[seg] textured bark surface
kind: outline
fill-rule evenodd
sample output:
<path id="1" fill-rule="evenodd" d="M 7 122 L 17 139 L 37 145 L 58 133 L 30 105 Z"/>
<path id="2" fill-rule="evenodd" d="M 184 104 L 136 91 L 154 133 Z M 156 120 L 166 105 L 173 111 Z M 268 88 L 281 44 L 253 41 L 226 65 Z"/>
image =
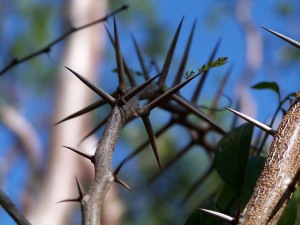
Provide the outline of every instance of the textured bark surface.
<path id="1" fill-rule="evenodd" d="M 239 220 L 239 224 L 255 225 L 276 224 L 280 217 L 289 199 L 295 188 L 295 184 L 299 177 L 300 159 L 300 155 L 299 153 L 300 147 L 300 93 L 299 91 L 293 103 L 277 129 L 266 160 L 263 171 L 258 180 L 252 196 L 251 197 Z"/>

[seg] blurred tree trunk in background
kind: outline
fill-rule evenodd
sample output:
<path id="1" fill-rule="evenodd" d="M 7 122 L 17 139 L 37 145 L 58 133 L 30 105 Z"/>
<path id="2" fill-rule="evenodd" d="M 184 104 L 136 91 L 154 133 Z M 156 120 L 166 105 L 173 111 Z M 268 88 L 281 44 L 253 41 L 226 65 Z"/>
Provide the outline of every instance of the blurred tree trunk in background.
<path id="1" fill-rule="evenodd" d="M 91 119 L 89 115 L 87 115 L 58 125 L 53 127 L 49 152 L 47 169 L 44 176 L 41 191 L 37 198 L 37 202 L 33 204 L 28 213 L 29 219 L 33 224 L 53 225 L 70 224 L 74 207 L 79 207 L 79 203 L 66 203 L 56 204 L 58 201 L 77 197 L 78 193 L 75 180 L 75 175 L 81 183 L 92 180 L 93 174 L 93 167 L 86 159 L 82 158 L 70 151 L 63 148 L 62 145 L 77 147 L 79 141 L 90 128 Z M 62 59 L 60 64 L 59 69 L 55 108 L 53 116 L 53 124 L 64 117 L 71 114 L 87 105 L 91 100 L 93 93 L 66 69 L 63 66 L 67 66 L 81 74 L 93 82 L 97 82 L 96 76 L 103 53 L 105 32 L 103 24 L 96 25 L 72 35 L 67 39 Z M 67 19 L 72 26 L 80 26 L 84 24 L 103 17 L 107 12 L 106 1 L 88 0 L 83 1 L 79 0 L 70 0 L 66 5 Z M 93 152 L 96 141 L 89 146 Z M 84 151 L 89 151 L 86 149 L 80 149 Z M 106 223 L 109 224 L 117 224 L 115 223 Z"/>

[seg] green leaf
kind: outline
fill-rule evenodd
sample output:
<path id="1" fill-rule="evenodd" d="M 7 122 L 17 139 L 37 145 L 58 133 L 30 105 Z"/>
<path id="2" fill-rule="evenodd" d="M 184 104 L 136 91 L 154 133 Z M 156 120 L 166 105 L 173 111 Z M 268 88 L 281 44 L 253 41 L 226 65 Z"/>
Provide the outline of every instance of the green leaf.
<path id="1" fill-rule="evenodd" d="M 212 68 L 221 66 L 228 62 L 228 57 L 219 57 L 218 59 L 214 61 L 210 61 L 208 64 L 204 64 L 201 68 L 198 68 L 198 72 L 201 73 L 202 73 Z"/>
<path id="2" fill-rule="evenodd" d="M 278 96 L 280 100 L 280 92 L 278 84 L 275 82 L 261 82 L 256 84 L 250 87 L 253 89 L 258 89 L 256 90 L 266 89 L 274 91 Z"/>
<path id="3" fill-rule="evenodd" d="M 215 199 L 215 207 L 219 213 L 220 212 L 221 212 L 231 216 L 234 216 L 238 207 L 239 203 L 240 200 L 237 197 L 236 193 L 229 187 L 225 184 L 224 183 L 222 187 L 217 193 Z"/>
<path id="4" fill-rule="evenodd" d="M 215 161 L 216 169 L 220 176 L 227 185 L 239 196 L 241 192 L 242 188 L 244 174 L 247 160 L 250 148 L 252 134 L 253 132 L 253 125 L 247 123 L 235 129 L 231 132 L 225 135 L 218 144 L 216 153 L 215 157 Z"/>
<path id="5" fill-rule="evenodd" d="M 285 209 L 282 215 L 277 224 L 278 225 L 288 225 L 295 224 L 295 223 L 297 216 L 297 201 L 295 195 L 295 193 L 289 201 L 286 208 Z M 299 189 L 298 190 L 299 192 Z"/>

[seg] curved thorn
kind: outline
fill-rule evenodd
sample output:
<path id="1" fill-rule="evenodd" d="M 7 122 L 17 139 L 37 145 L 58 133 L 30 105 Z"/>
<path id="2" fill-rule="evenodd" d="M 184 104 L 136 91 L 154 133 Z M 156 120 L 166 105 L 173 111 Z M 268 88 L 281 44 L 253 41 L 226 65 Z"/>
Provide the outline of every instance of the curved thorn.
<path id="1" fill-rule="evenodd" d="M 94 159 L 95 161 L 94 156 L 95 155 L 90 155 L 77 150 L 71 147 L 65 146 L 63 146 L 63 147 L 68 149 L 80 155 L 81 156 L 82 156 L 88 159 L 93 163 L 94 163 Z"/>
<path id="2" fill-rule="evenodd" d="M 159 157 L 156 141 L 155 134 L 154 134 L 152 126 L 148 115 L 145 115 L 141 116 L 142 120 L 143 120 L 144 124 L 145 127 L 151 144 L 153 152 L 158 163 L 160 170 L 162 169 Z"/>
<path id="3" fill-rule="evenodd" d="M 178 38 L 181 28 L 183 21 L 184 18 L 182 18 L 179 24 L 177 29 L 170 46 L 166 57 L 165 62 L 163 66 L 162 72 L 162 76 L 160 78 L 158 82 L 158 84 L 161 88 L 165 86 L 165 82 L 170 66 L 174 52 L 177 42 Z"/>
<path id="4" fill-rule="evenodd" d="M 263 130 L 269 134 L 273 136 L 275 135 L 275 130 L 274 130 L 270 127 L 250 117 L 244 114 L 230 108 L 226 107 L 225 108 L 230 111 L 247 121 L 251 123 L 257 127 Z"/>
<path id="5" fill-rule="evenodd" d="M 272 30 L 264 27 L 261 27 L 271 33 L 287 42 L 296 47 L 300 49 L 300 43 L 286 36 Z"/>
<path id="6" fill-rule="evenodd" d="M 236 220 L 235 219 L 225 214 L 210 210 L 199 208 L 199 210 L 200 210 L 207 213 L 217 217 L 218 218 L 226 221 L 230 223 L 232 223 Z"/>
<path id="7" fill-rule="evenodd" d="M 185 49 L 184 54 L 179 67 L 176 75 L 172 86 L 174 86 L 180 83 L 180 80 L 184 71 L 188 57 L 192 41 L 194 32 L 196 25 L 196 20 L 195 20 L 192 27 L 187 44 Z"/>
<path id="8" fill-rule="evenodd" d="M 105 100 L 111 105 L 114 105 L 116 100 L 109 94 L 100 88 L 96 86 L 89 81 L 84 77 L 79 74 L 71 69 L 65 66 L 65 68 L 69 70 L 71 72 L 79 79 L 91 89 Z"/>
<path id="9" fill-rule="evenodd" d="M 100 100 L 99 100 L 93 103 L 78 111 L 70 115 L 59 121 L 54 124 L 55 125 L 57 125 L 68 120 L 75 118 L 91 111 L 106 104 L 106 102 L 102 99 Z"/>

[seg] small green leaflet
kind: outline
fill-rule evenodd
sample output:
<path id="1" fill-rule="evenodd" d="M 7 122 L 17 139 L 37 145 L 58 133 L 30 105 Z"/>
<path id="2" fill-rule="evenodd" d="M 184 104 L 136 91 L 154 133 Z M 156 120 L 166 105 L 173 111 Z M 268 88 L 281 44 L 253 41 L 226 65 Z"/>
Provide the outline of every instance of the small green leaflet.
<path id="1" fill-rule="evenodd" d="M 200 68 L 198 68 L 198 74 L 200 74 L 212 68 L 221 66 L 228 62 L 228 57 L 219 57 L 218 59 L 214 61 L 210 61 L 209 63 L 205 64 Z M 193 71 L 187 71 L 184 76 L 185 79 L 187 79 L 194 75 L 196 73 Z"/>

